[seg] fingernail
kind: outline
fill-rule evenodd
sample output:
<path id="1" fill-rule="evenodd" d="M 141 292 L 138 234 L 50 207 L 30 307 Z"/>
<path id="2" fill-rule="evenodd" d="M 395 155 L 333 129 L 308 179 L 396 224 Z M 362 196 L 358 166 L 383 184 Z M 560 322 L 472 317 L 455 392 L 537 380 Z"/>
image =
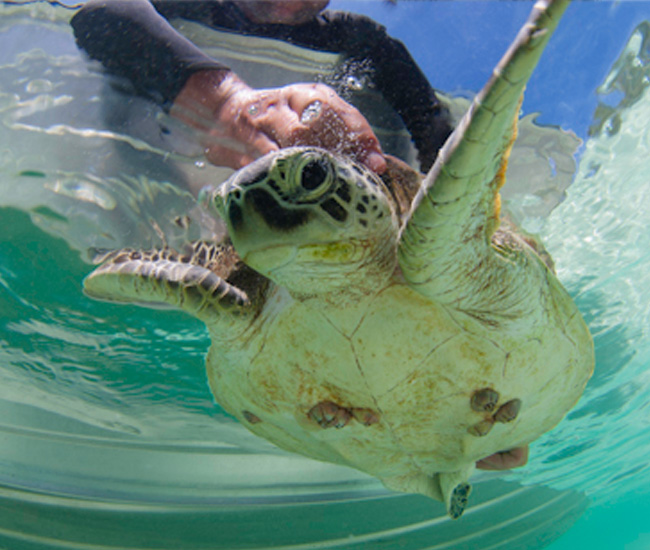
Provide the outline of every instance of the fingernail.
<path id="1" fill-rule="evenodd" d="M 382 154 L 377 153 L 371 153 L 364 159 L 364 164 L 373 171 L 378 174 L 382 174 L 386 171 L 387 167 L 386 162 Z"/>

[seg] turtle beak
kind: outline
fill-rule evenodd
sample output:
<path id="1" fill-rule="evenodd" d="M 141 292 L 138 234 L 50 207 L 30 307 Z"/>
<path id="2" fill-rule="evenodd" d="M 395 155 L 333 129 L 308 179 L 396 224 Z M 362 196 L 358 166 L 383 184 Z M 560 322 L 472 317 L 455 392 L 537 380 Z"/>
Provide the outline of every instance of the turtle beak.
<path id="1" fill-rule="evenodd" d="M 216 187 L 212 185 L 209 185 L 202 188 L 198 196 L 198 204 L 212 215 L 225 221 L 225 205 L 224 186 L 223 184 Z"/>

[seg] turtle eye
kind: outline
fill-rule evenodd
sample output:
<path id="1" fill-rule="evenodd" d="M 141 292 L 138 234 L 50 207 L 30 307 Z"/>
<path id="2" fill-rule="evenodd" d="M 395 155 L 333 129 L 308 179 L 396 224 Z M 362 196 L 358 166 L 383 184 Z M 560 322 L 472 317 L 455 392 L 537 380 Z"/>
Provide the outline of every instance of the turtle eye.
<path id="1" fill-rule="evenodd" d="M 300 176 L 300 184 L 303 190 L 307 192 L 310 196 L 325 191 L 331 180 L 329 166 L 326 160 L 322 158 L 311 158 L 302 166 Z"/>

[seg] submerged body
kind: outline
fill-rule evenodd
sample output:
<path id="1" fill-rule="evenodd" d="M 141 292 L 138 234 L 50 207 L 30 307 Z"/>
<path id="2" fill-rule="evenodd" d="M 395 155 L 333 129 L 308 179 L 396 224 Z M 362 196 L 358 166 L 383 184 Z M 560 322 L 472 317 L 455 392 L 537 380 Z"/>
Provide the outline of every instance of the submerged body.
<path id="1" fill-rule="evenodd" d="M 286 449 L 318 459 L 351 466 L 379 477 L 389 488 L 425 494 L 445 502 L 452 518 L 461 516 L 470 490 L 468 480 L 476 461 L 503 450 L 524 446 L 552 428 L 578 400 L 594 367 L 591 335 L 574 304 L 529 240 L 500 225 L 499 197 L 522 89 L 567 2 L 539 2 L 532 17 L 424 179 L 376 175 L 353 161 L 316 148 L 286 149 L 261 158 L 203 196 L 227 224 L 229 242 L 197 245 L 183 257 L 169 250 L 146 252 L 123 251 L 114 254 L 85 281 L 86 292 L 100 299 L 172 304 L 205 321 L 213 343 L 206 362 L 210 386 L 218 402 L 252 431 Z"/>

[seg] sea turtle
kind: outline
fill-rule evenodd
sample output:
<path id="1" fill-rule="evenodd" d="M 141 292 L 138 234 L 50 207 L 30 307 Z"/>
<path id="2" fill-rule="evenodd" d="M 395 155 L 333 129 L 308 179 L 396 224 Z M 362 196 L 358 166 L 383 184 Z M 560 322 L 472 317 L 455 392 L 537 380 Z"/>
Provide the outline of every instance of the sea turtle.
<path id="1" fill-rule="evenodd" d="M 251 431 L 286 449 L 325 461 L 352 466 L 380 478 L 388 488 L 427 495 L 445 502 L 451 518 L 461 516 L 470 490 L 468 480 L 477 460 L 497 452 L 524 446 L 557 424 L 580 397 L 594 366 L 592 339 L 580 313 L 534 245 L 500 222 L 499 188 L 502 184 L 522 91 L 567 1 L 538 2 L 530 18 L 424 179 L 379 177 L 352 160 L 314 147 L 290 148 L 260 158 L 202 196 L 227 224 L 228 240 L 220 244 L 197 243 L 185 256 L 168 249 L 146 252 L 127 250 L 114 252 L 84 281 L 87 294 L 100 299 L 143 303 L 167 302 L 206 322 L 213 343 L 207 358 L 208 379 L 217 402 Z"/>

